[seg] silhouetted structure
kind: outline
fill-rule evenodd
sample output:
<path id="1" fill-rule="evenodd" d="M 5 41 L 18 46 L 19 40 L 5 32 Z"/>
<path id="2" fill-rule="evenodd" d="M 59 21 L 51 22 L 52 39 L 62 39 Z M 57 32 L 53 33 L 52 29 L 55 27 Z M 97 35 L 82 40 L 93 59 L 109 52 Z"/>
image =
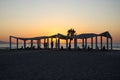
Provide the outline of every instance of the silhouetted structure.
<path id="1" fill-rule="evenodd" d="M 107 45 L 106 49 L 109 50 L 109 40 L 110 38 L 111 49 L 112 51 L 112 37 L 108 31 L 107 31 L 105 32 L 104 32 L 100 34 L 89 33 L 76 35 L 70 36 L 66 36 L 62 34 L 59 33 L 51 36 L 44 36 L 29 38 L 24 38 L 11 36 L 9 37 L 10 43 L 10 49 L 12 49 L 12 43 L 11 45 L 12 39 L 12 38 L 16 39 L 16 46 L 17 50 L 18 48 L 19 43 L 18 45 L 20 39 L 21 40 L 22 40 L 24 44 L 23 48 L 26 49 L 26 41 L 30 40 L 31 42 L 30 41 L 31 45 L 31 49 L 33 46 L 33 41 L 36 40 L 37 42 L 37 48 L 41 48 L 41 40 L 44 39 L 44 45 L 45 43 L 44 48 L 50 48 L 49 43 L 49 39 L 51 39 L 51 48 L 53 48 L 53 38 L 57 39 L 56 40 L 55 47 L 56 49 L 60 49 L 60 41 L 61 39 L 66 41 L 66 48 L 67 50 L 70 46 L 71 47 L 70 45 L 68 48 L 68 39 L 72 39 L 70 38 L 74 39 L 74 49 L 77 49 L 77 43 L 78 45 L 77 40 L 81 39 L 82 41 L 82 46 L 83 50 L 85 48 L 87 48 L 87 39 L 91 38 L 91 49 L 93 49 L 93 38 L 95 38 L 95 40 L 96 50 L 98 47 L 98 41 L 97 37 L 100 37 L 101 50 L 103 48 L 102 44 L 103 46 L 103 37 L 107 38 L 106 39 L 106 47 Z"/>

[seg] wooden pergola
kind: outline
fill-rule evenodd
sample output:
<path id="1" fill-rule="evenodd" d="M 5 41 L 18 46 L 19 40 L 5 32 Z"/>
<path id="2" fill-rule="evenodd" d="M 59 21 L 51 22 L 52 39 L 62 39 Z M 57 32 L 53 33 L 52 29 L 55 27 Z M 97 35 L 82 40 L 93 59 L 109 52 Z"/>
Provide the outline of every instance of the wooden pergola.
<path id="1" fill-rule="evenodd" d="M 110 39 L 110 44 L 111 44 L 110 48 L 111 47 L 111 50 L 112 50 L 112 37 L 108 31 L 104 32 L 100 34 L 88 33 L 87 34 L 80 34 L 76 36 L 76 39 L 82 39 L 82 48 L 86 48 L 87 47 L 87 39 L 91 38 L 91 47 L 93 49 L 93 38 L 95 37 L 95 47 L 96 47 L 96 49 L 98 49 L 98 37 L 100 37 L 100 45 L 101 47 L 100 48 L 102 49 L 103 48 L 103 37 L 105 37 L 106 39 L 107 50 L 109 50 L 109 39 Z M 74 44 L 76 46 L 77 43 Z M 77 40 L 76 40 L 77 41 Z"/>
<path id="2" fill-rule="evenodd" d="M 77 43 L 78 45 L 77 40 L 80 39 L 82 40 L 82 46 L 83 50 L 85 48 L 87 48 L 87 39 L 91 38 L 91 47 L 93 50 L 93 39 L 95 36 L 95 40 L 96 50 L 98 47 L 98 41 L 97 37 L 100 37 L 101 50 L 103 47 L 103 37 L 107 38 L 106 39 L 107 50 L 109 50 L 109 40 L 110 38 L 111 49 L 112 51 L 112 37 L 108 31 L 107 31 L 105 32 L 104 32 L 100 34 L 89 33 L 81 34 L 73 36 L 67 36 L 59 33 L 51 36 L 44 36 L 29 38 L 24 38 L 12 36 L 9 37 L 10 49 L 12 49 L 12 39 L 16 39 L 16 49 L 20 49 L 18 48 L 19 42 L 19 40 L 22 40 L 24 44 L 24 49 L 26 49 L 26 41 L 29 40 L 30 40 L 31 48 L 33 48 L 33 41 L 36 40 L 37 42 L 37 48 L 41 48 L 41 41 L 43 38 L 44 42 L 44 48 L 51 48 L 49 45 L 50 40 L 49 42 L 49 40 L 50 38 L 52 43 L 53 39 L 54 37 L 56 40 L 55 47 L 56 49 L 60 49 L 60 40 L 62 39 L 66 41 L 66 49 L 68 49 L 68 40 L 71 38 L 75 39 L 74 40 L 74 49 L 77 49 Z"/>

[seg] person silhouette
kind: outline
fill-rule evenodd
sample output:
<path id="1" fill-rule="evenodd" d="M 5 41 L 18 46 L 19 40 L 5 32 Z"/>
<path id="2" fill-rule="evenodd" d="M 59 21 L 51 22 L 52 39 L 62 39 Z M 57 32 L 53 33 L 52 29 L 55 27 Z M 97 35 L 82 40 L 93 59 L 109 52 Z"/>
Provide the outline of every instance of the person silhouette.
<path id="1" fill-rule="evenodd" d="M 63 46 L 61 46 L 61 50 L 64 50 Z"/>
<path id="2" fill-rule="evenodd" d="M 102 50 L 105 51 L 105 46 L 103 46 Z"/>
<path id="3" fill-rule="evenodd" d="M 90 50 L 90 47 L 88 45 L 88 50 Z"/>

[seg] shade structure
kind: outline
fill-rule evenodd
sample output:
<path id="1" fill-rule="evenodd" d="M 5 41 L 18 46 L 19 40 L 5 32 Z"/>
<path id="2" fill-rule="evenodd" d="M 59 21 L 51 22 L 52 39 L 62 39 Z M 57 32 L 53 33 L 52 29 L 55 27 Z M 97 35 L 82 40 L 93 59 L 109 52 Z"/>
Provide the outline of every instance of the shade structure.
<path id="1" fill-rule="evenodd" d="M 102 48 L 102 41 L 103 43 L 102 39 L 103 41 L 102 37 L 106 37 L 106 40 L 107 50 L 109 50 L 109 38 L 111 41 L 110 40 L 111 46 L 111 51 L 112 49 L 112 38 L 111 34 L 107 31 L 99 34 L 91 33 L 85 33 L 72 36 L 67 36 L 59 33 L 49 36 L 41 36 L 29 38 L 25 38 L 12 36 L 9 37 L 10 45 L 10 49 L 12 49 L 12 43 L 11 45 L 12 39 L 12 38 L 16 39 L 16 45 L 18 50 L 18 47 L 19 43 L 18 45 L 19 40 L 22 40 L 24 43 L 24 48 L 26 48 L 26 41 L 29 40 L 31 41 L 31 47 L 33 47 L 33 40 L 36 40 L 37 41 L 37 45 L 39 49 L 41 44 L 41 39 L 44 39 L 44 48 L 49 48 L 49 39 L 50 37 L 52 42 L 52 38 L 55 38 L 56 40 L 56 48 L 58 48 L 59 50 L 60 46 L 60 39 L 66 40 L 66 48 L 68 48 L 68 39 L 71 39 L 71 37 L 74 41 L 74 49 L 78 48 L 77 47 L 77 39 L 81 39 L 82 41 L 82 45 L 84 49 L 87 45 L 87 39 L 90 38 L 91 38 L 91 48 L 93 48 L 93 40 L 94 36 L 95 38 L 96 43 L 95 41 L 96 46 L 96 50 L 98 48 L 97 44 L 99 43 L 97 43 L 98 41 L 97 37 L 101 36 L 99 37 L 101 37 L 100 42 L 101 40 L 101 50 Z"/>

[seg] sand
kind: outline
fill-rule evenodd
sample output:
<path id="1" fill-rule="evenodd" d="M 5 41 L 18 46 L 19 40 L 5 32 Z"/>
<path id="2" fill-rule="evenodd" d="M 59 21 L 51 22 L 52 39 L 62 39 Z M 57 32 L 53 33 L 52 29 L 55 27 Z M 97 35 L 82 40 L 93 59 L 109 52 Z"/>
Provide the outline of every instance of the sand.
<path id="1" fill-rule="evenodd" d="M 10 50 L 5 51 L 1 50 L 3 51 L 0 51 L 0 80 L 120 80 L 120 51 L 68 51 L 50 50 L 16 50 L 8 51 Z"/>

